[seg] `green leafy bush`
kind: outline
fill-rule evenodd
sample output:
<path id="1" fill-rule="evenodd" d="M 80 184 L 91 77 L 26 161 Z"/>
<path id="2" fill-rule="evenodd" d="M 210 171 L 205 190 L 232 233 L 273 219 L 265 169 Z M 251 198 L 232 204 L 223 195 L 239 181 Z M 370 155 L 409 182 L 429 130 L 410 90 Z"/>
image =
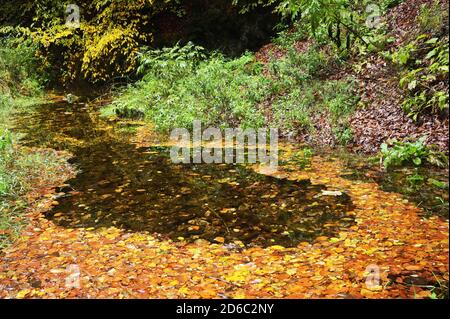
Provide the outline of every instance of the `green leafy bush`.
<path id="1" fill-rule="evenodd" d="M 298 39 L 313 38 L 318 42 L 322 44 L 332 44 L 342 53 L 352 51 L 353 47 L 357 47 L 357 51 L 378 51 L 383 48 L 389 40 L 385 35 L 385 31 L 382 27 L 383 23 L 380 19 L 372 26 L 368 26 L 367 22 L 384 15 L 386 10 L 400 3 L 402 0 L 383 0 L 379 1 L 367 0 L 350 1 L 336 0 L 269 0 L 265 1 L 259 0 L 234 0 L 234 2 L 243 5 L 244 10 L 250 10 L 258 6 L 273 6 L 275 11 L 285 18 L 294 22 L 297 30 L 301 30 L 301 32 L 296 32 Z M 289 44 L 288 37 L 280 37 L 283 45 Z"/>
<path id="2" fill-rule="evenodd" d="M 136 53 L 140 45 L 151 42 L 153 38 L 152 30 L 149 26 L 149 19 L 163 11 L 169 13 L 173 11 L 178 2 L 169 0 L 161 1 L 134 0 L 130 1 L 79 0 L 75 2 L 81 9 L 81 20 L 79 29 L 70 28 L 65 25 L 64 14 L 67 5 L 67 1 L 53 0 L 27 1 L 23 5 L 11 0 L 6 0 L 7 14 L 6 20 L 12 20 L 14 24 L 23 23 L 30 27 L 33 41 L 38 45 L 41 55 L 44 59 L 43 66 L 52 75 L 52 79 L 60 83 L 67 84 L 82 78 L 94 82 L 108 80 L 115 77 L 129 75 L 135 71 L 136 63 Z M 26 10 L 26 18 L 22 17 L 17 23 L 14 17 L 22 14 L 21 10 Z"/>
<path id="3" fill-rule="evenodd" d="M 314 150 L 312 148 L 306 147 L 296 152 L 290 157 L 289 161 L 295 162 L 299 167 L 303 169 L 311 165 L 311 158 L 312 158 L 314 154 Z"/>
<path id="4" fill-rule="evenodd" d="M 29 27 L 34 41 L 39 47 L 40 53 L 44 59 L 43 67 L 52 75 L 52 80 L 58 84 L 69 84 L 81 80 L 104 83 L 119 78 L 134 77 L 138 61 L 135 56 L 141 46 L 160 47 L 164 45 L 169 46 L 181 39 L 185 41 L 194 39 L 210 48 L 220 48 L 232 55 L 243 52 L 246 47 L 255 48 L 272 33 L 271 27 L 276 23 L 276 19 L 269 9 L 260 10 L 257 14 L 239 15 L 239 6 L 233 5 L 233 1 L 225 0 L 201 0 L 197 1 L 175 0 L 79 0 L 75 1 L 49 0 L 3 0 L 0 9 L 0 25 L 20 25 Z M 76 4 L 80 9 L 81 18 L 79 28 L 71 28 L 65 25 L 66 6 L 71 3 Z"/>
<path id="5" fill-rule="evenodd" d="M 189 43 L 183 46 L 179 45 L 157 50 L 144 49 L 138 54 L 140 63 L 139 72 L 143 77 L 137 84 L 131 85 L 108 107 L 102 111 L 104 115 L 144 114 L 147 119 L 153 122 L 158 130 L 165 132 L 178 127 L 191 128 L 194 120 L 201 119 L 204 125 L 227 126 L 247 128 L 251 127 L 255 128 L 267 125 L 280 128 L 285 134 L 296 134 L 300 131 L 311 131 L 313 112 L 329 112 L 323 116 L 330 118 L 338 143 L 347 144 L 353 137 L 347 121 L 355 109 L 357 98 L 353 91 L 353 81 L 330 81 L 320 77 L 332 59 L 326 46 L 312 45 L 304 52 L 300 53 L 292 48 L 284 58 L 271 61 L 264 68 L 250 52 L 236 59 L 227 59 L 216 53 L 206 56 L 203 48 Z"/>
<path id="6" fill-rule="evenodd" d="M 435 179 L 433 178 L 428 178 L 427 183 L 437 188 L 443 189 L 447 189 L 449 188 L 449 184 Z"/>
<path id="7" fill-rule="evenodd" d="M 39 60 L 36 56 L 37 47 L 29 39 L 6 37 L 8 38 L 0 38 L 0 95 L 3 95 L 3 104 L 7 95 L 16 96 L 21 94 L 29 96 L 39 94 L 46 81 L 45 74 L 39 73 L 38 68 Z"/>
<path id="8" fill-rule="evenodd" d="M 350 116 L 355 110 L 358 98 L 353 92 L 353 81 L 330 81 L 310 80 L 297 84 L 287 93 L 274 100 L 272 107 L 273 115 L 272 125 L 276 126 L 282 130 L 285 134 L 291 134 L 297 131 L 305 131 L 309 132 L 313 129 L 311 117 L 315 114 L 325 114 L 331 125 L 336 139 L 339 144 L 346 144 L 352 140 L 352 132 L 349 127 L 348 120 Z"/>
<path id="9" fill-rule="evenodd" d="M 425 32 L 438 35 L 444 33 L 448 33 L 448 23 L 449 13 L 448 8 L 446 3 L 438 0 L 436 0 L 430 4 L 431 3 L 425 3 L 421 5 L 419 14 L 417 18 L 417 21 L 422 31 Z"/>
<path id="10" fill-rule="evenodd" d="M 342 127 L 338 127 L 333 129 L 333 132 L 338 144 L 342 145 L 346 145 L 350 143 L 353 139 L 353 130 L 348 126 L 344 126 Z"/>
<path id="11" fill-rule="evenodd" d="M 4 248 L 20 235 L 20 232 L 26 220 L 23 218 L 23 214 L 26 210 L 26 201 L 22 196 L 30 190 L 34 188 L 45 187 L 57 180 L 61 182 L 66 178 L 68 178 L 67 174 L 61 175 L 62 166 L 67 165 L 55 152 L 49 151 L 39 151 L 23 148 L 17 145 L 12 145 L 11 138 L 7 133 L 6 138 L 3 134 L 1 145 L 0 156 L 0 249 Z"/>
<path id="12" fill-rule="evenodd" d="M 289 49 L 286 57 L 269 62 L 269 70 L 272 77 L 274 79 L 273 84 L 274 93 L 280 93 L 288 89 L 294 88 L 313 78 L 318 77 L 325 72 L 331 59 L 329 55 L 325 53 L 322 47 L 315 45 L 309 47 L 304 53 L 299 53 L 293 48 Z"/>
<path id="13" fill-rule="evenodd" d="M 21 216 L 24 210 L 24 201 L 19 199 L 26 191 L 35 186 L 37 180 L 42 180 L 49 169 L 53 168 L 57 175 L 56 168 L 60 164 L 53 154 L 40 154 L 34 151 L 28 151 L 13 143 L 18 137 L 8 129 L 11 122 L 11 117 L 15 111 L 29 109 L 30 104 L 40 100 L 42 93 L 42 88 L 48 78 L 39 69 L 40 61 L 36 56 L 36 47 L 27 36 L 21 37 L 19 33 L 26 33 L 26 30 L 18 30 L 18 35 L 0 38 L 0 249 L 4 247 L 11 242 L 12 238 L 18 236 L 22 225 Z"/>
<path id="14" fill-rule="evenodd" d="M 246 54 L 239 58 L 230 60 L 219 54 L 214 54 L 205 60 L 201 60 L 204 56 L 201 49 L 189 43 L 185 46 L 146 52 L 142 53 L 140 72 L 144 74 L 143 79 L 136 84 L 129 87 L 112 105 L 109 109 L 137 109 L 145 113 L 147 119 L 155 123 L 157 130 L 166 131 L 179 127 L 191 128 L 194 120 L 201 120 L 204 125 L 254 127 L 261 127 L 264 123 L 264 118 L 262 112 L 254 107 L 270 94 L 269 80 L 262 76 L 260 66 L 251 54 Z"/>
<path id="15" fill-rule="evenodd" d="M 182 46 L 178 43 L 174 46 L 151 50 L 143 46 L 141 53 L 138 53 L 139 62 L 139 66 L 137 69 L 137 74 L 146 74 L 150 73 L 154 76 L 164 76 L 168 75 L 173 76 L 180 76 L 175 71 L 179 71 L 181 75 L 184 70 L 190 70 L 199 63 L 207 58 L 204 47 L 198 46 L 189 41 L 186 45 Z M 170 70 L 167 72 L 161 72 L 168 69 Z"/>
<path id="16" fill-rule="evenodd" d="M 405 142 L 393 141 L 390 146 L 386 143 L 381 144 L 381 151 L 384 167 L 387 169 L 391 167 L 404 165 L 405 164 L 413 164 L 417 166 L 421 165 L 425 162 L 439 166 L 448 166 L 448 158 L 442 153 L 426 146 L 425 143 L 425 137 L 423 137 L 413 142 Z"/>
<path id="17" fill-rule="evenodd" d="M 407 96 L 402 105 L 403 110 L 414 120 L 417 120 L 420 115 L 426 112 L 438 113 L 448 109 L 448 93 L 444 82 L 448 83 L 449 61 L 449 48 L 448 41 L 441 41 L 437 38 L 431 38 L 427 35 L 421 35 L 414 41 L 402 47 L 392 54 L 392 60 L 403 69 L 402 76 L 399 83 L 401 88 L 405 90 Z"/>
<path id="18" fill-rule="evenodd" d="M 277 99 L 272 106 L 273 116 L 274 116 L 272 125 L 281 129 L 284 134 L 291 134 L 297 131 L 309 131 L 312 126 L 310 115 L 316 100 L 314 96 L 314 91 L 310 90 L 304 91 L 303 87 L 292 91 L 288 94 Z"/>

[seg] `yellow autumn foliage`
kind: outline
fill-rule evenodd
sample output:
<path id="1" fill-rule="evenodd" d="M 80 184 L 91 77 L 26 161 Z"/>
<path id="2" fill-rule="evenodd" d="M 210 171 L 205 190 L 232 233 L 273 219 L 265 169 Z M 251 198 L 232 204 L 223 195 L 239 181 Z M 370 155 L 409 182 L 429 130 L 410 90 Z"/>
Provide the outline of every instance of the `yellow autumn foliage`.
<path id="1" fill-rule="evenodd" d="M 43 68 L 48 69 L 56 82 L 67 84 L 79 80 L 86 80 L 90 82 L 103 82 L 113 78 L 126 76 L 134 71 L 136 67 L 136 54 L 140 45 L 150 45 L 153 39 L 152 30 L 149 26 L 152 16 L 166 10 L 172 10 L 172 4 L 177 1 L 169 0 L 97 0 L 91 1 L 81 0 L 76 3 L 81 9 L 81 20 L 80 27 L 76 29 L 66 26 L 59 16 L 54 17 L 49 14 L 44 17 L 42 13 L 50 10 L 51 6 L 62 6 L 57 0 L 48 0 L 49 10 L 45 11 L 45 5 L 41 8 L 36 7 L 36 14 L 41 11 L 40 16 L 34 17 L 36 27 L 32 27 L 32 38 L 39 46 L 41 56 L 45 57 Z"/>
<path id="2" fill-rule="evenodd" d="M 106 80 L 111 76 L 123 76 L 134 70 L 136 61 L 135 56 L 138 49 L 138 34 L 133 30 L 128 28 L 126 29 L 119 27 L 109 30 L 103 34 L 94 33 L 91 37 L 86 40 L 85 46 L 86 50 L 83 56 L 81 70 L 83 76 L 88 79 L 95 80 Z"/>

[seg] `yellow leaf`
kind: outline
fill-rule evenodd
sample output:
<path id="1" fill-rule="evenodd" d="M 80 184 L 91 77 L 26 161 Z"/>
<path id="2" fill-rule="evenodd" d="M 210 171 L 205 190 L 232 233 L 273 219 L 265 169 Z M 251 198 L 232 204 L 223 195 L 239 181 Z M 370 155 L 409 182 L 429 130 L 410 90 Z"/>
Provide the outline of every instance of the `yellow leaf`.
<path id="1" fill-rule="evenodd" d="M 20 298 L 18 299 L 24 298 L 28 293 L 29 295 L 30 291 L 29 289 L 25 289 L 20 291 L 19 291 L 16 296 L 16 298 Z"/>
<path id="2" fill-rule="evenodd" d="M 285 250 L 285 247 L 278 245 L 275 245 L 268 247 L 272 250 L 276 250 L 280 251 Z"/>
<path id="3" fill-rule="evenodd" d="M 287 274 L 292 276 L 293 275 L 297 273 L 297 269 L 295 268 L 291 268 L 286 271 Z"/>

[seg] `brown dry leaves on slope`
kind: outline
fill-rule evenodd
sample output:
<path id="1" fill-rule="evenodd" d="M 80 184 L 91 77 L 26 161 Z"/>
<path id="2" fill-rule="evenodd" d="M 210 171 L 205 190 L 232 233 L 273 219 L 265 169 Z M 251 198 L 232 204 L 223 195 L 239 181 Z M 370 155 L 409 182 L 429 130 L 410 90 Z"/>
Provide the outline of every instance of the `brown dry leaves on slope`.
<path id="1" fill-rule="evenodd" d="M 353 150 L 371 153 L 377 152 L 381 144 L 388 139 L 394 139 L 401 140 L 407 137 L 418 138 L 425 135 L 427 144 L 435 144 L 442 150 L 448 152 L 449 128 L 448 117 L 440 118 L 436 115 L 424 114 L 418 122 L 412 121 L 403 111 L 401 107 L 404 97 L 399 87 L 399 76 L 398 71 L 394 70 L 393 66 L 379 55 L 374 54 L 368 58 L 367 56 L 361 72 L 356 73 L 349 69 L 340 71 L 338 77 L 345 77 L 352 73 L 358 81 L 362 100 L 368 107 L 358 109 L 350 121 L 354 134 Z M 395 41 L 391 46 L 390 50 L 394 50 L 414 39 L 421 33 L 417 20 L 422 5 L 431 5 L 436 0 L 407 0 L 390 10 L 385 18 L 389 30 L 388 35 L 393 37 Z M 443 8 L 448 6 L 448 0 L 441 0 Z"/>
<path id="2" fill-rule="evenodd" d="M 348 147 L 354 151 L 369 153 L 378 153 L 381 144 L 389 139 L 402 140 L 407 137 L 415 139 L 425 135 L 427 144 L 435 144 L 442 150 L 448 152 L 449 128 L 448 117 L 440 118 L 435 115 L 424 114 L 419 122 L 412 121 L 400 107 L 404 99 L 404 95 L 399 86 L 400 75 L 393 65 L 380 55 L 375 53 L 368 56 L 355 57 L 347 61 L 346 65 L 333 65 L 327 72 L 327 80 L 345 80 L 353 78 L 358 84 L 358 94 L 364 107 L 357 109 L 350 119 L 350 125 L 353 132 L 353 140 Z M 384 19 L 387 24 L 388 35 L 396 39 L 389 49 L 393 50 L 417 37 L 420 33 L 417 20 L 422 4 L 430 5 L 436 0 L 408 0 L 389 10 Z M 332 131 L 327 112 L 322 115 L 318 114 L 312 117 L 315 129 L 314 133 L 308 132 L 298 132 L 298 138 L 311 144 L 325 146 L 335 146 L 337 142 Z M 286 56 L 286 51 L 273 44 L 268 44 L 260 49 L 256 54 L 257 60 L 265 64 L 271 59 L 280 59 Z M 311 44 L 311 40 L 295 42 L 294 46 L 298 53 L 304 52 Z M 271 119 L 271 106 L 273 97 L 261 105 L 267 119 Z M 448 6 L 448 0 L 441 0 L 442 6 Z"/>
<path id="3" fill-rule="evenodd" d="M 0 256 L 0 297 L 7 298 L 242 298 L 422 298 L 430 296 L 430 291 L 422 286 L 438 280 L 448 281 L 448 222 L 437 218 L 424 219 L 419 216 L 420 210 L 404 200 L 399 194 L 382 192 L 376 184 L 348 181 L 339 176 L 343 167 L 339 161 L 315 156 L 308 171 L 278 172 L 278 176 L 296 179 L 311 178 L 311 182 L 323 184 L 350 195 L 355 205 L 353 213 L 357 224 L 332 238 L 320 237 L 312 244 L 302 243 L 293 249 L 277 246 L 236 250 L 225 245 L 200 241 L 195 243 L 175 242 L 145 233 L 128 233 L 117 228 L 89 229 L 68 229 L 58 226 L 43 218 L 42 211 L 47 210 L 51 200 L 46 198 L 36 206 L 37 210 L 29 216 L 33 220 L 20 239 Z M 377 265 L 380 270 L 380 285 L 368 288 L 365 283 L 369 265 Z M 79 287 L 67 286 L 66 282 L 73 271 L 74 264 L 79 270 Z"/>

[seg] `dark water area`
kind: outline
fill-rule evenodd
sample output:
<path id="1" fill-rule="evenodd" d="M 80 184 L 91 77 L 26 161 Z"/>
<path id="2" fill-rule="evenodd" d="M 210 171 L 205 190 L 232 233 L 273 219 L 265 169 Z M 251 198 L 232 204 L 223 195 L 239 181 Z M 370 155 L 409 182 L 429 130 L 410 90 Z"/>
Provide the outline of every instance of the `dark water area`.
<path id="1" fill-rule="evenodd" d="M 94 105 L 55 103 L 38 106 L 33 114 L 19 117 L 21 122 L 16 123 L 16 130 L 26 133 L 21 143 L 29 146 L 50 147 L 59 150 L 67 150 L 73 154 L 71 161 L 79 171 L 74 179 L 67 181 L 67 186 L 58 189 L 57 204 L 45 216 L 60 226 L 72 228 L 80 227 L 95 228 L 114 226 L 129 231 L 145 231 L 176 240 L 182 237 L 188 241 L 203 239 L 211 241 L 218 237 L 223 237 L 226 243 L 240 241 L 249 246 L 254 245 L 264 246 L 277 244 L 285 246 L 293 246 L 303 241 L 312 241 L 318 236 L 331 236 L 340 230 L 354 224 L 353 218 L 347 214 L 353 207 L 350 197 L 345 194 L 338 196 L 320 196 L 325 186 L 311 184 L 309 180 L 293 181 L 258 174 L 244 165 L 220 164 L 173 164 L 170 159 L 168 147 L 137 148 L 124 134 L 117 133 L 117 127 L 99 118 Z"/>

